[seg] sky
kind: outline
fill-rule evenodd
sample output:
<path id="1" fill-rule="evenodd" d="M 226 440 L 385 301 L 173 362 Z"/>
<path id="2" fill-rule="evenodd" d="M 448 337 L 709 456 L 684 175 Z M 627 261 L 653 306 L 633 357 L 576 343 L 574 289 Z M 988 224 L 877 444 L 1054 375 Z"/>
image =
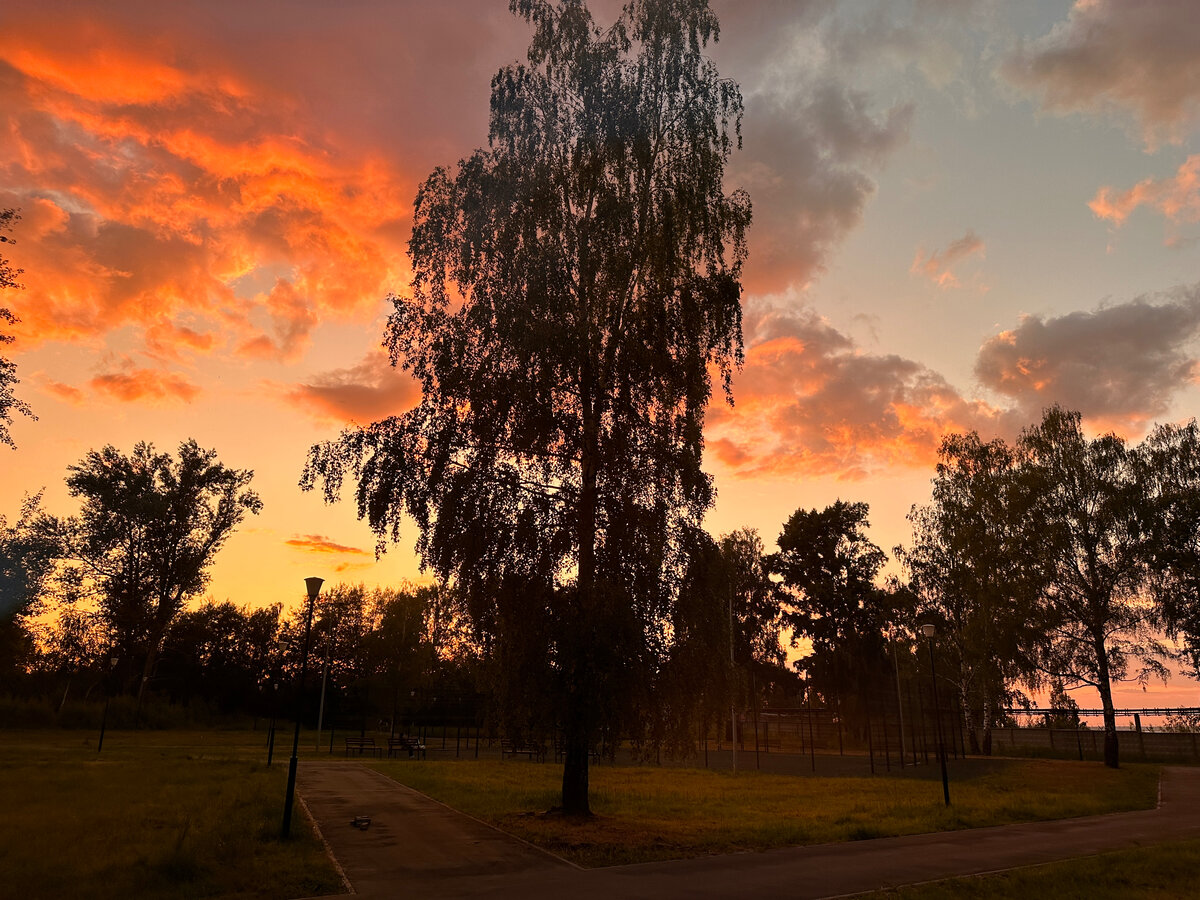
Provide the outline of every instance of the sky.
<path id="1" fill-rule="evenodd" d="M 844 500 L 870 503 L 872 539 L 886 551 L 909 540 L 908 510 L 926 501 L 941 435 L 970 429 L 1011 440 L 1054 402 L 1083 412 L 1086 428 L 1139 440 L 1154 423 L 1191 419 L 1200 395 L 1200 19 L 1193 0 L 713 0 L 722 32 L 709 55 L 744 92 L 743 149 L 728 162 L 728 187 L 748 190 L 755 210 L 744 282 L 746 363 L 734 382 L 734 407 L 715 402 L 707 417 L 705 462 L 719 493 L 706 524 L 714 534 L 753 526 L 770 547 L 790 513 Z M 210 596 L 244 605 L 299 602 L 306 575 L 375 585 L 422 579 L 409 532 L 380 559 L 350 496 L 334 506 L 297 488 L 307 449 L 344 428 L 406 410 L 419 396 L 410 378 L 390 368 L 380 345 L 389 292 L 404 293 L 410 278 L 406 248 L 416 187 L 438 166 L 450 166 L 486 142 L 490 79 L 504 65 L 524 58 L 530 31 L 500 0 L 397 0 L 165 3 L 154 0 L 6 0 L 0 7 L 0 206 L 21 210 L 7 252 L 25 287 L 0 297 L 22 319 L 7 350 L 38 419 L 14 422 L 15 452 L 0 447 L 0 512 L 13 518 L 25 493 L 43 489 L 46 510 L 67 515 L 77 508 L 63 486 L 68 467 L 108 443 L 128 453 L 139 440 L 170 451 L 191 437 L 231 467 L 250 470 L 265 507 L 231 538 L 213 567 Z M 1196 683 L 1177 678 L 1154 698 L 1197 705 Z M 593 3 L 598 22 L 611 22 L 616 2 Z M 1138 690 L 1117 693 L 1119 706 L 1149 702 Z"/>

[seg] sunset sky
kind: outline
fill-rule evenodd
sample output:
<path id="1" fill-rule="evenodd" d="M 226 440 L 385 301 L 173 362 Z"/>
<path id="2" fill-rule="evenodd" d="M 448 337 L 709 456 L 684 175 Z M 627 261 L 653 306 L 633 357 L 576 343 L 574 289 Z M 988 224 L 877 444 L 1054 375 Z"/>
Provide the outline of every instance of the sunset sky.
<path id="1" fill-rule="evenodd" d="M 907 510 L 925 501 L 940 435 L 966 428 L 1011 439 L 1054 401 L 1083 412 L 1088 426 L 1140 438 L 1154 422 L 1192 418 L 1200 407 L 1200 23 L 1195 0 L 1020 2 L 977 0 L 714 0 L 723 32 L 710 54 L 745 93 L 744 149 L 730 160 L 728 186 L 748 189 L 755 209 L 745 281 L 746 366 L 734 383 L 736 406 L 710 409 L 705 460 L 720 494 L 707 523 L 714 535 L 752 525 L 770 546 L 790 512 L 843 499 L 870 503 L 873 539 L 886 550 L 908 539 Z M 411 550 L 413 532 L 376 562 L 372 536 L 349 499 L 331 507 L 296 487 L 308 447 L 343 428 L 407 409 L 417 397 L 412 382 L 389 368 L 380 344 L 388 291 L 404 292 L 409 279 L 406 247 L 416 186 L 438 165 L 451 165 L 486 141 L 490 77 L 524 54 L 530 31 L 500 0 L 325 2 L 4 0 L 0 7 L 0 205 L 22 212 L 6 254 L 24 270 L 25 289 L 0 295 L 22 320 L 6 353 L 19 365 L 19 394 L 40 417 L 14 423 L 15 453 L 0 446 L 0 511 L 12 518 L 24 493 L 44 488 L 49 512 L 72 513 L 65 471 L 90 449 L 145 440 L 172 451 L 190 436 L 234 468 L 251 468 L 266 508 L 230 540 L 213 571 L 212 597 L 244 604 L 298 601 L 305 576 L 386 584 L 421 576 Z M 1197 685 L 1177 678 L 1163 698 L 1196 705 Z M 618 5 L 606 0 L 592 9 L 607 24 Z M 1140 694 L 1118 692 L 1118 705 L 1141 704 Z"/>

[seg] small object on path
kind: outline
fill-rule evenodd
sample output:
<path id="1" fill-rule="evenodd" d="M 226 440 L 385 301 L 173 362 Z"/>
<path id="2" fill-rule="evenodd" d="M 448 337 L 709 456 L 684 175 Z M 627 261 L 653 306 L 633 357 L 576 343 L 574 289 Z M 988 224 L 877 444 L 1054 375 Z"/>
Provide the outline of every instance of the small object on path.
<path id="1" fill-rule="evenodd" d="M 371 816 L 361 815 L 351 820 L 350 825 L 365 831 L 371 825 Z"/>

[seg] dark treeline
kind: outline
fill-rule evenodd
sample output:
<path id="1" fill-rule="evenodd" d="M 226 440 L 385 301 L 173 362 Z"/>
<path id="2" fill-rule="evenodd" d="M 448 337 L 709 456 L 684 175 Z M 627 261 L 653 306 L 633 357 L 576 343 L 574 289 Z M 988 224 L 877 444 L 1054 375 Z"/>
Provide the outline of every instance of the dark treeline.
<path id="1" fill-rule="evenodd" d="M 650 755 L 688 755 L 704 735 L 725 735 L 731 712 L 753 721 L 763 710 L 815 705 L 834 714 L 850 741 L 899 698 L 898 681 L 921 684 L 926 647 L 919 626 L 932 622 L 941 688 L 973 752 L 991 752 L 991 733 L 1032 690 L 1046 692 L 1057 706 L 1072 707 L 1071 688 L 1095 687 L 1105 713 L 1106 761 L 1117 764 L 1112 684 L 1165 676 L 1173 655 L 1195 671 L 1200 648 L 1196 591 L 1200 581 L 1200 435 L 1195 424 L 1159 427 L 1135 447 L 1113 434 L 1087 439 L 1078 413 L 1052 408 L 1012 444 L 967 433 L 944 438 L 929 505 L 912 508 L 912 542 L 894 549 L 904 577 L 882 578 L 886 554 L 867 538 L 868 505 L 840 500 L 824 509 L 799 509 L 783 524 L 771 554 L 758 533 L 746 528 L 715 539 L 697 528 L 687 532 L 665 614 L 636 623 L 614 609 L 582 651 L 599 678 L 594 749 L 610 751 L 621 741 Z M 78 516 L 55 520 L 30 497 L 16 522 L 0 521 L 0 581 L 6 613 L 0 635 L 0 691 L 56 715 L 76 704 L 120 696 L 210 716 L 267 716 L 291 706 L 302 644 L 304 606 L 252 608 L 200 598 L 214 554 L 245 513 L 258 510 L 249 472 L 230 470 L 188 441 L 174 457 L 140 444 L 129 458 L 108 447 L 71 468 L 67 482 L 83 504 Z M 306 716 L 315 721 L 319 684 L 326 690 L 325 722 L 348 728 L 401 732 L 427 726 L 470 727 L 519 742 L 560 740 L 570 684 L 556 599 L 535 579 L 506 578 L 485 597 L 442 584 L 372 589 L 345 583 L 326 588 L 314 607 Z M 1170 636 L 1184 649 L 1176 654 L 1163 641 Z"/>

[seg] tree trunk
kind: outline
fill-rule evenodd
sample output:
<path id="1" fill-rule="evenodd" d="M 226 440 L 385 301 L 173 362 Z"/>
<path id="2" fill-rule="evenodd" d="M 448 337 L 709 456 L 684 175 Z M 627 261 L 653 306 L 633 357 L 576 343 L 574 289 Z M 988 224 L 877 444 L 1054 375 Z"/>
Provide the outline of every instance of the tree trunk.
<path id="1" fill-rule="evenodd" d="M 1104 726 L 1104 764 L 1111 768 L 1119 768 L 1119 746 L 1116 725 L 1115 710 L 1112 697 L 1109 668 L 1106 649 L 1102 638 L 1095 641 L 1095 651 L 1097 655 L 1098 687 L 1103 710 Z"/>
<path id="2" fill-rule="evenodd" d="M 585 403 L 581 460 L 581 485 L 578 520 L 579 562 L 576 603 L 569 638 L 570 653 L 565 718 L 565 735 L 566 749 L 562 785 L 562 810 L 567 815 L 590 816 L 588 767 L 591 730 L 590 703 L 590 650 L 588 634 L 594 607 L 597 486 L 598 425 L 594 411 Z"/>

